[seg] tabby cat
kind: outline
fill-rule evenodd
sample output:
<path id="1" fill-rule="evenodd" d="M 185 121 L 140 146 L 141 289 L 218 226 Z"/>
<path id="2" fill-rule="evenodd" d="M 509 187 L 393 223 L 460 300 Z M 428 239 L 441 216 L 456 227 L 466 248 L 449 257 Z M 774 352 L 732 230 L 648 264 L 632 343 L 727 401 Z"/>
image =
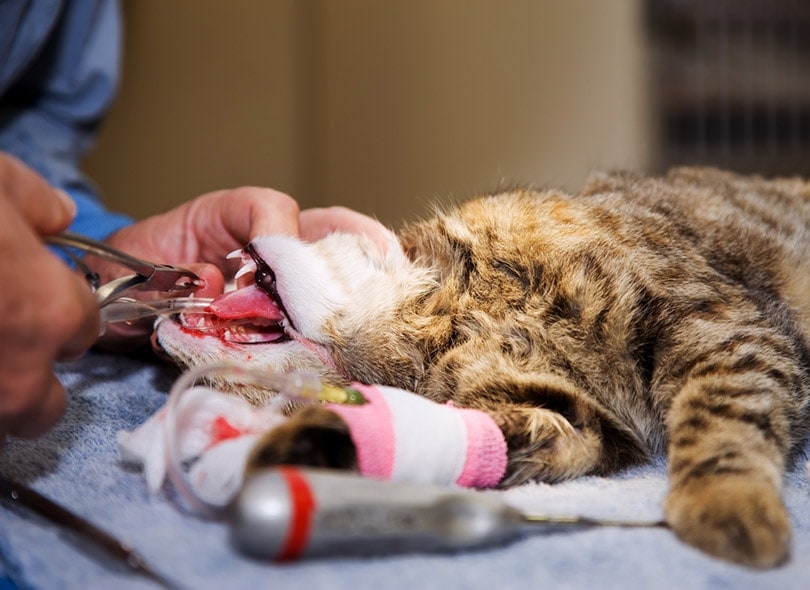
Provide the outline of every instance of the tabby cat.
<path id="1" fill-rule="evenodd" d="M 714 555 L 753 567 L 774 567 L 789 557 L 790 525 L 780 494 L 782 474 L 808 432 L 810 299 L 810 183 L 797 179 L 765 179 L 691 167 L 654 178 L 631 174 L 595 175 L 576 196 L 557 191 L 516 190 L 478 198 L 404 227 L 385 253 L 361 237 L 336 234 L 312 245 L 278 236 L 257 239 L 243 251 L 261 292 L 274 298 L 278 317 L 265 313 L 255 326 L 193 334 L 180 320 L 159 323 L 156 344 L 185 366 L 229 356 L 279 369 L 311 368 L 337 383 L 352 380 L 403 387 L 433 400 L 488 411 L 502 430 L 508 445 L 508 466 L 502 487 L 534 480 L 553 482 L 586 474 L 607 474 L 667 450 L 671 486 L 665 504 L 666 520 L 681 539 Z M 267 437 L 254 461 L 312 463 L 352 469 L 357 461 L 344 423 L 322 407 L 309 407 Z M 316 452 L 326 440 L 331 449 Z"/>

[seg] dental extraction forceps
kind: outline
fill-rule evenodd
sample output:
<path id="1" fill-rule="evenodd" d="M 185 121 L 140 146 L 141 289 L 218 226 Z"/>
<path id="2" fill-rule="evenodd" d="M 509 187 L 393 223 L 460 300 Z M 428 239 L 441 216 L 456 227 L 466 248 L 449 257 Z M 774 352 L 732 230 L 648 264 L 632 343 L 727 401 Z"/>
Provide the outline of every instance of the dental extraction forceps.
<path id="1" fill-rule="evenodd" d="M 102 330 L 106 322 L 134 321 L 142 318 L 183 311 L 203 311 L 210 303 L 211 299 L 186 297 L 173 297 L 148 301 L 142 301 L 124 296 L 134 291 L 150 291 L 170 293 L 186 291 L 202 284 L 201 279 L 190 270 L 173 265 L 154 263 L 137 258 L 100 242 L 68 231 L 45 238 L 48 243 L 61 248 L 84 273 L 96 297 L 101 317 Z M 134 271 L 134 273 L 99 285 L 99 275 L 94 272 L 78 257 L 71 253 L 69 249 L 73 249 L 102 258 Z"/>

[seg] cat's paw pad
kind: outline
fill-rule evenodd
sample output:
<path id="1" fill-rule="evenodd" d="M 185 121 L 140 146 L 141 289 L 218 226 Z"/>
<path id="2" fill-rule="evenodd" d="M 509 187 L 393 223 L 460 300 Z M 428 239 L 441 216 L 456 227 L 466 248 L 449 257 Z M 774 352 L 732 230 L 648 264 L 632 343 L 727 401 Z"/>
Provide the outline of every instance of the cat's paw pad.
<path id="1" fill-rule="evenodd" d="M 319 406 L 306 406 L 294 412 L 286 422 L 270 431 L 256 444 L 247 461 L 246 473 L 266 467 L 285 464 L 348 470 L 357 470 L 356 450 L 347 425 L 337 414 Z"/>
<path id="2" fill-rule="evenodd" d="M 665 508 L 668 522 L 677 535 L 684 541 L 712 555 L 750 567 L 765 568 L 777 566 L 788 559 L 790 548 L 790 525 L 786 510 L 777 489 L 769 483 L 744 477 L 725 477 L 714 481 L 704 479 L 673 490 L 666 499 Z"/>

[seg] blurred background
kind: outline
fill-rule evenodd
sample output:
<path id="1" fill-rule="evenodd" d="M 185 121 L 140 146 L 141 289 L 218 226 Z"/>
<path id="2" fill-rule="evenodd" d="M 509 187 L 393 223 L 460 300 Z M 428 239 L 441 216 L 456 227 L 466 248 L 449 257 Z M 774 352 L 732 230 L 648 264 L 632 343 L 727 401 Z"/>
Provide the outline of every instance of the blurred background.
<path id="1" fill-rule="evenodd" d="M 519 184 L 577 189 L 591 170 L 625 168 L 657 172 L 678 163 L 709 163 L 738 170 L 774 174 L 810 173 L 810 2 L 799 0 L 441 0 L 386 1 L 366 0 L 124 0 L 125 62 L 120 95 L 85 166 L 112 207 L 141 218 L 208 191 L 242 185 L 271 186 L 295 196 L 303 206 L 345 205 L 372 215 L 391 226 L 429 213 L 432 205 Z"/>

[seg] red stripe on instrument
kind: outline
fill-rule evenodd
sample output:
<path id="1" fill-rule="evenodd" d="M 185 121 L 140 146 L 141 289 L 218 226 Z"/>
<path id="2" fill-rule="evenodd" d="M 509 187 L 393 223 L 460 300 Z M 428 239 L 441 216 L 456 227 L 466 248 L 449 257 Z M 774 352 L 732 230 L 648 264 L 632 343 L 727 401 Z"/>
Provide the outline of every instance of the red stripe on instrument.
<path id="1" fill-rule="evenodd" d="M 290 492 L 291 510 L 290 527 L 283 546 L 277 557 L 278 561 L 289 561 L 298 558 L 306 547 L 309 537 L 316 504 L 311 488 L 299 469 L 292 467 L 282 467 L 278 468 L 287 483 Z"/>

